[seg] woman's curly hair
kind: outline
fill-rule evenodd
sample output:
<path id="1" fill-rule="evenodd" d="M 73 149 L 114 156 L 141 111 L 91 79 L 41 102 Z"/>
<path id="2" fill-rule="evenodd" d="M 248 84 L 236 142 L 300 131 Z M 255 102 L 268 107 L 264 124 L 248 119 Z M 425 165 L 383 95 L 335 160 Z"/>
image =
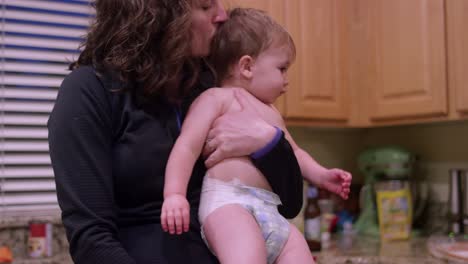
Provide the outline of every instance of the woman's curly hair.
<path id="1" fill-rule="evenodd" d="M 96 17 L 87 35 L 86 40 L 81 44 L 84 48 L 77 61 L 70 65 L 70 70 L 83 65 L 93 65 L 98 73 L 115 72 L 124 84 L 123 89 L 129 89 L 131 83 L 136 83 L 140 93 L 148 97 L 165 96 L 171 100 L 177 100 L 184 96 L 194 84 L 198 78 L 199 72 L 198 60 L 191 57 L 191 0 L 96 0 L 94 5 L 96 9 Z"/>

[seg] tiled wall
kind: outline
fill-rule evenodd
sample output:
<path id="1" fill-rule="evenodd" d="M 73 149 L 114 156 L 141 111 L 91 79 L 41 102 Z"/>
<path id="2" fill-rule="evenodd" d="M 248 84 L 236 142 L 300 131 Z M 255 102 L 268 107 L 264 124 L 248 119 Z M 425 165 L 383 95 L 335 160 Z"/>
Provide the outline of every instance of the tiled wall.
<path id="1" fill-rule="evenodd" d="M 368 130 L 364 131 L 361 138 L 362 145 L 366 146 L 380 144 L 395 144 L 400 145 L 417 154 L 419 158 L 419 174 L 413 176 L 425 179 L 430 184 L 439 201 L 447 201 L 448 197 L 449 169 L 459 167 L 468 168 L 468 121 L 458 122 L 436 123 L 437 124 L 406 126 L 383 128 Z"/>
<path id="2" fill-rule="evenodd" d="M 339 167 L 351 171 L 356 182 L 362 182 L 363 178 L 357 169 L 356 159 L 360 152 L 370 146 L 399 145 L 418 155 L 419 159 L 419 175 L 413 176 L 426 179 L 430 184 L 439 189 L 440 200 L 446 200 L 448 187 L 448 169 L 455 167 L 461 167 L 468 168 L 468 121 L 453 122 L 419 125 L 386 127 L 367 129 L 320 129 L 297 127 L 289 127 L 290 132 L 297 143 L 314 157 L 318 162 L 327 167 Z"/>
<path id="3" fill-rule="evenodd" d="M 398 145 L 418 155 L 419 159 L 417 172 L 414 176 L 423 179 L 430 192 L 430 196 L 439 202 L 446 202 L 448 198 L 448 169 L 455 167 L 461 167 L 468 168 L 468 121 L 458 121 L 441 123 L 383 127 L 368 129 L 331 129 L 296 127 L 288 127 L 291 134 L 299 146 L 306 150 L 321 164 L 327 167 L 339 167 L 353 172 L 353 182 L 363 182 L 363 178 L 357 168 L 357 157 L 361 151 L 371 146 Z M 301 228 L 302 215 L 293 221 Z"/>

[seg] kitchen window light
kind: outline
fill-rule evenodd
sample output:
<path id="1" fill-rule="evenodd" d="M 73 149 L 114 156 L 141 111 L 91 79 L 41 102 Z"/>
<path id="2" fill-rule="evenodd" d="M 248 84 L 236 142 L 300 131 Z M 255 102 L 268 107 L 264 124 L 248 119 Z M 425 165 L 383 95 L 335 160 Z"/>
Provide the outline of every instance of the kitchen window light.
<path id="1" fill-rule="evenodd" d="M 11 211 L 13 214 L 28 211 L 58 210 L 53 172 L 48 151 L 47 132 L 46 124 L 57 94 L 58 88 L 68 71 L 68 64 L 79 56 L 79 46 L 95 11 L 91 8 L 89 0 L 0 0 L 0 193 L 0 216 Z"/>

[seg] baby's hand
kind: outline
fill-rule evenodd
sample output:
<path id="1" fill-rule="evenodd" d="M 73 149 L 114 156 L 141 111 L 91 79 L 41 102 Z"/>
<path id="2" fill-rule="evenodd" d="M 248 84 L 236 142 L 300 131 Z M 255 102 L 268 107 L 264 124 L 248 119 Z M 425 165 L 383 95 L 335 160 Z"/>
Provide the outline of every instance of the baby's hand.
<path id="1" fill-rule="evenodd" d="M 322 176 L 320 187 L 339 195 L 344 199 L 347 199 L 350 191 L 350 187 L 352 178 L 352 175 L 348 172 L 344 171 L 340 169 L 334 169 L 330 169 L 325 171 L 325 172 Z"/>
<path id="2" fill-rule="evenodd" d="M 189 214 L 190 208 L 189 204 L 185 196 L 178 194 L 172 194 L 165 198 L 162 206 L 161 217 L 161 223 L 162 227 L 165 232 L 169 231 L 170 234 L 182 234 L 182 232 L 186 232 L 189 230 L 190 216 Z"/>

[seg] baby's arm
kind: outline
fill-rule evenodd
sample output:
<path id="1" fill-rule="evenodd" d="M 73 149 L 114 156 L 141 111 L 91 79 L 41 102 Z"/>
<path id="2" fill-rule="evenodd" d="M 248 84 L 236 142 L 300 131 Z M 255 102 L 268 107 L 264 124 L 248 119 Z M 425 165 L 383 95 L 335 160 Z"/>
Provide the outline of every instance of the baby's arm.
<path id="1" fill-rule="evenodd" d="M 186 196 L 187 187 L 192 171 L 194 164 L 199 157 L 205 142 L 206 137 L 213 121 L 224 112 L 223 93 L 220 89 L 209 89 L 200 95 L 192 104 L 182 126 L 180 134 L 171 152 L 166 168 L 164 188 L 164 201 L 161 213 L 161 223 L 164 231 L 168 231 L 172 234 L 176 233 L 180 234 L 188 231 L 190 218 L 189 215 L 189 205 Z"/>
<path id="2" fill-rule="evenodd" d="M 318 163 L 305 151 L 298 147 L 294 151 L 294 152 L 301 168 L 301 171 L 305 179 L 319 187 L 339 195 L 344 199 L 347 199 L 349 194 L 351 181 L 352 177 L 350 173 L 340 169 L 336 168 L 329 169 L 325 168 Z M 285 134 L 291 145 L 295 144 L 292 139 L 286 129 Z"/>
<path id="3" fill-rule="evenodd" d="M 283 129 L 286 138 L 292 147 L 301 169 L 301 172 L 304 178 L 309 182 L 319 187 L 339 195 L 344 199 L 348 198 L 352 176 L 349 172 L 336 168 L 328 169 L 322 166 L 305 151 L 297 145 L 291 136 L 286 127 L 280 113 L 272 106 L 277 114 L 273 120 Z"/>

